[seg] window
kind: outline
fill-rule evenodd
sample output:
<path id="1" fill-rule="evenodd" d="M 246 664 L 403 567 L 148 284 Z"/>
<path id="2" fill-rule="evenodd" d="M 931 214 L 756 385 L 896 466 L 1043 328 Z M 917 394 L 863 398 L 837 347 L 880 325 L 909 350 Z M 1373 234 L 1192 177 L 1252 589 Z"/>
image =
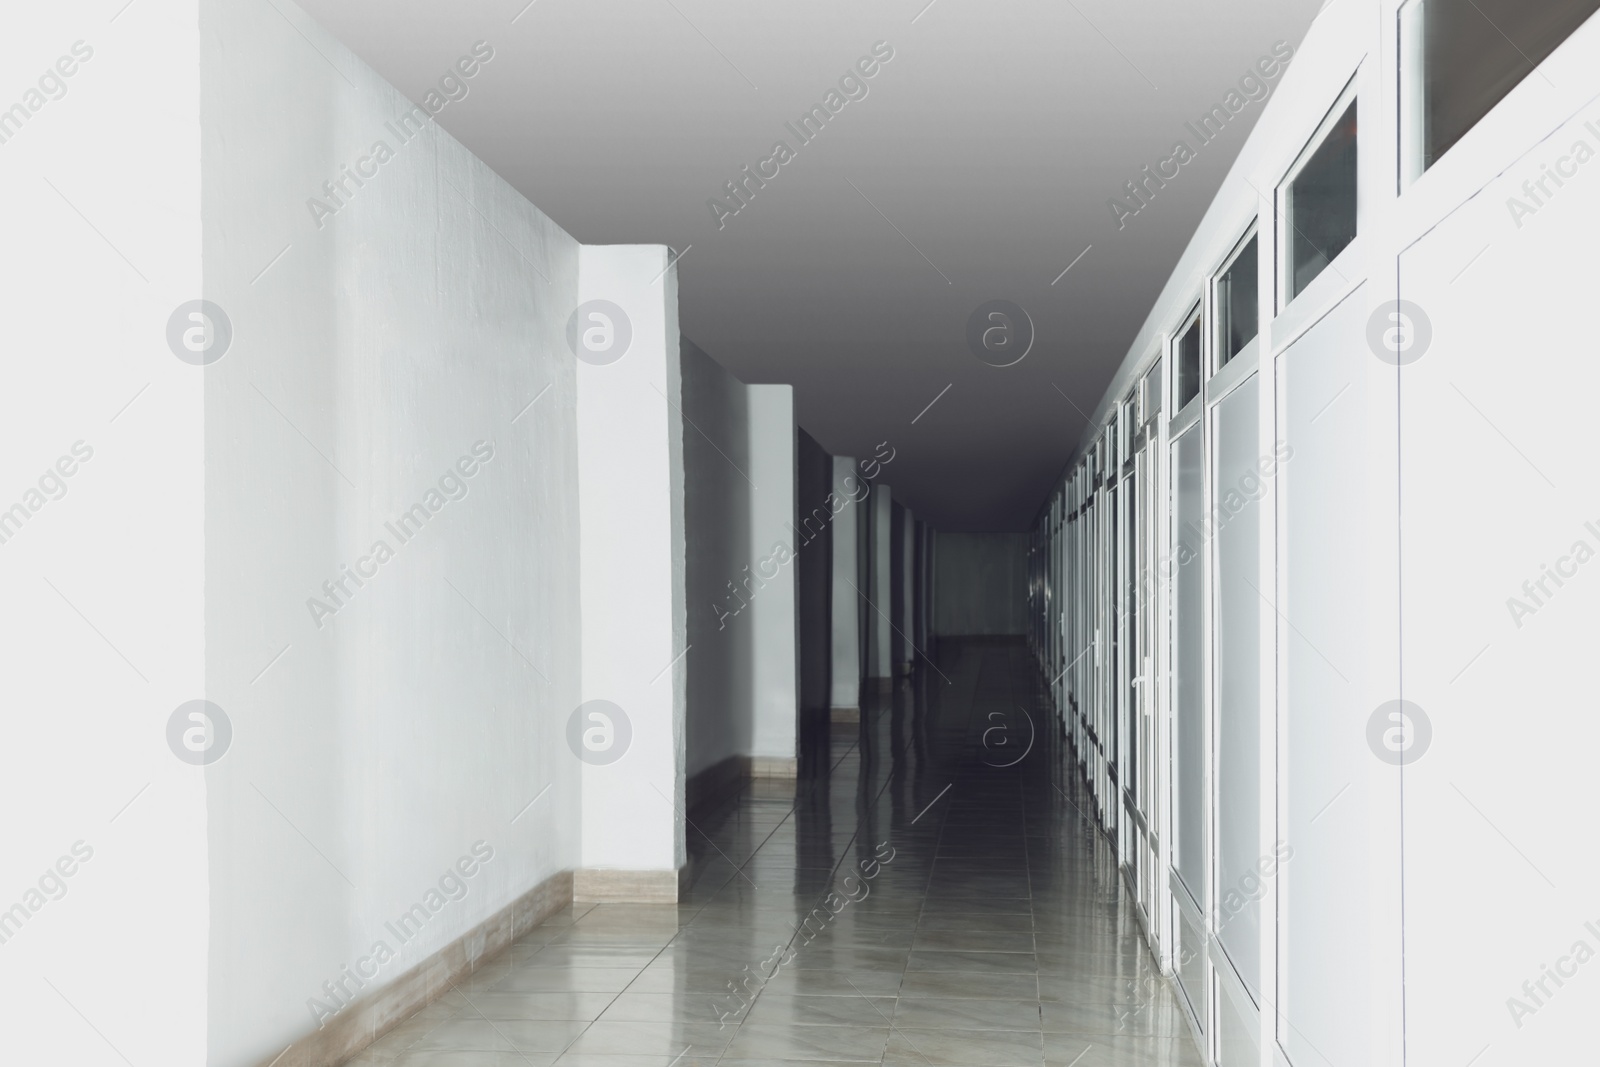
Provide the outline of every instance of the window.
<path id="1" fill-rule="evenodd" d="M 1298 296 L 1357 236 L 1357 105 L 1352 98 L 1289 180 L 1284 198 L 1283 211 L 1288 223 L 1286 242 L 1290 251 L 1287 282 L 1288 299 Z"/>
<path id="2" fill-rule="evenodd" d="M 1201 381 L 1201 336 L 1200 313 L 1197 308 L 1192 318 L 1175 343 L 1174 355 L 1177 375 L 1176 383 L 1175 412 L 1179 412 L 1199 394 Z"/>
<path id="3" fill-rule="evenodd" d="M 1146 399 L 1146 420 L 1152 420 L 1162 412 L 1162 401 L 1160 364 L 1159 359 L 1156 364 L 1148 371 L 1143 380 L 1144 392 Z"/>
<path id="4" fill-rule="evenodd" d="M 1600 7 L 1598 0 L 1415 0 L 1402 11 L 1401 33 L 1405 106 L 1406 165 L 1408 181 L 1428 169 Z"/>
<path id="5" fill-rule="evenodd" d="M 1257 336 L 1259 303 L 1258 248 L 1257 236 L 1252 234 L 1219 277 L 1216 284 L 1216 315 L 1218 322 L 1218 367 L 1224 365 L 1243 350 Z"/>

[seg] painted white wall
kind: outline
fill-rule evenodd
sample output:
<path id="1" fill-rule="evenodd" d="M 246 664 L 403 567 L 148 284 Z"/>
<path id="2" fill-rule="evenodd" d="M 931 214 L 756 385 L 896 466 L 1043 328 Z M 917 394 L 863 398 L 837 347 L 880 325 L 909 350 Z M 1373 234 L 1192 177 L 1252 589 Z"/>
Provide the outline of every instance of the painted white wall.
<path id="1" fill-rule="evenodd" d="M 749 385 L 750 473 L 754 486 L 750 498 L 752 568 L 764 584 L 748 608 L 753 628 L 751 755 L 785 759 L 795 757 L 798 714 L 798 616 L 796 552 L 799 540 L 796 530 L 797 427 L 792 385 Z"/>
<path id="2" fill-rule="evenodd" d="M 6 742 L 0 750 L 0 800 L 7 814 L 0 863 L 0 911 L 22 905 L 28 917 L 0 943 L 0 1062 L 117 1063 L 109 1040 L 133 1063 L 198 1067 L 206 1062 L 207 844 L 206 771 L 175 759 L 164 738 L 168 718 L 180 703 L 206 695 L 204 577 L 204 372 L 175 358 L 165 342 L 166 321 L 177 304 L 202 296 L 200 49 L 196 1 L 175 0 L 136 9 L 113 23 L 102 5 L 25 5 L 8 10 L 0 50 L 8 108 L 63 56 L 73 61 L 63 98 L 47 99 L 0 147 L 0 193 L 9 205 L 0 272 L 6 311 L 0 322 L 6 388 L 0 391 L 0 512 L 22 506 L 0 542 L 0 673 L 6 678 Z M 39 884 L 65 855 L 72 876 Z M 77 864 L 70 851 L 80 840 L 93 856 Z"/>
<path id="3" fill-rule="evenodd" d="M 581 548 L 583 700 L 607 700 L 620 707 L 631 725 L 631 748 L 616 762 L 583 765 L 582 867 L 674 871 L 684 863 L 684 748 L 686 696 L 686 638 L 684 488 L 680 365 L 675 272 L 665 245 L 582 247 L 579 301 L 607 300 L 623 309 L 631 323 L 632 343 L 622 358 L 602 366 L 581 362 L 577 373 Z"/>
<path id="4" fill-rule="evenodd" d="M 933 536 L 937 546 L 934 583 L 937 590 L 933 628 L 940 635 L 990 635 L 1023 634 L 1026 621 L 1027 534 L 983 532 L 936 531 Z"/>
<path id="5" fill-rule="evenodd" d="M 835 456 L 833 460 L 833 492 L 838 500 L 847 502 L 832 519 L 833 553 L 831 706 L 839 708 L 855 708 L 859 706 L 862 671 L 860 652 L 860 600 L 865 578 L 859 573 L 858 524 L 866 520 L 865 512 L 857 499 L 865 494 L 866 488 L 855 472 L 856 462 L 853 457 Z"/>
<path id="6" fill-rule="evenodd" d="M 555 872 L 578 865 L 579 763 L 565 743 L 567 719 L 587 689 L 580 688 L 577 374 L 563 333 L 579 294 L 578 244 L 432 123 L 404 142 L 390 125 L 413 106 L 288 3 L 207 3 L 202 15 L 206 294 L 233 318 L 233 348 L 206 373 L 207 692 L 234 716 L 235 748 L 211 770 L 210 1063 L 261 1063 L 316 1022 L 309 1001 L 381 939 L 399 950 L 368 987 L 389 981 Z M 402 948 L 385 929 L 481 839 L 494 857 Z M 331 217 L 314 218 L 307 202 L 348 165 L 369 173 Z M 350 565 L 369 576 L 336 596 L 321 588 Z M 417 503 L 430 518 L 404 538 L 390 528 Z M 664 328 L 639 316 L 640 349 L 654 324 L 657 351 Z M 394 554 L 386 563 L 365 562 L 380 541 Z M 381 140 L 394 158 L 361 164 Z M 627 825 L 648 825 L 642 800 Z M 314 598 L 337 613 L 314 619 Z"/>
<path id="7" fill-rule="evenodd" d="M 866 614 L 869 630 L 869 677 L 880 680 L 891 677 L 892 664 L 891 589 L 892 492 L 887 484 L 874 483 L 870 494 L 869 557 L 872 571 L 869 607 Z"/>

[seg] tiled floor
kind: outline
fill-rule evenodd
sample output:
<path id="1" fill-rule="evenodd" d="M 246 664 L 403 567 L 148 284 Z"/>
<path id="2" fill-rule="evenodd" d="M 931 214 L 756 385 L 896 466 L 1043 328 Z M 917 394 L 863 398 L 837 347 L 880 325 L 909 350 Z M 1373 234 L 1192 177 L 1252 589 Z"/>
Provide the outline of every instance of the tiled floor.
<path id="1" fill-rule="evenodd" d="M 1155 974 L 1104 842 L 1085 825 L 1061 745 L 1046 728 L 1030 745 L 1026 708 L 1042 727 L 1034 670 L 1022 646 L 969 643 L 953 647 L 865 716 L 866 723 L 805 740 L 799 785 L 759 784 L 715 811 L 695 812 L 689 836 L 695 876 L 686 898 L 676 906 L 574 905 L 530 933 L 500 958 L 357 1058 L 362 1067 L 690 1067 L 842 1063 L 1080 1067 L 1198 1067 L 1200 1061 L 1169 986 Z"/>

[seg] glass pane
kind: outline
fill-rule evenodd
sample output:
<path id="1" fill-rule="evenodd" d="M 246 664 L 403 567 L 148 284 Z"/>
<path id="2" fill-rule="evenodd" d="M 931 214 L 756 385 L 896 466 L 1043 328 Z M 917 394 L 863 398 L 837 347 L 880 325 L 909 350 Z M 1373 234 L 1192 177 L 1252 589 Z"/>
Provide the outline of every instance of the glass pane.
<path id="1" fill-rule="evenodd" d="M 1201 1025 L 1202 1034 L 1211 1031 L 1211 1013 L 1209 1009 L 1209 991 L 1206 976 L 1205 936 L 1193 925 L 1186 912 L 1179 909 L 1178 914 L 1177 961 L 1176 976 L 1183 992 Z"/>
<path id="2" fill-rule="evenodd" d="M 1123 526 L 1123 591 L 1126 633 L 1121 664 L 1126 704 L 1124 714 L 1127 726 L 1123 759 L 1124 787 L 1130 796 L 1138 797 L 1139 695 L 1137 682 L 1138 672 L 1138 637 L 1140 617 L 1140 581 L 1138 543 L 1140 489 L 1135 475 L 1130 475 L 1123 484 L 1125 512 Z"/>
<path id="3" fill-rule="evenodd" d="M 1291 298 L 1303 291 L 1356 236 L 1357 208 L 1357 122 L 1356 101 L 1352 101 L 1290 185 L 1286 207 L 1291 226 Z"/>
<path id="4" fill-rule="evenodd" d="M 1217 307 L 1220 343 L 1219 366 L 1227 363 L 1255 338 L 1258 330 L 1258 237 L 1252 236 L 1247 244 L 1219 279 L 1217 285 Z"/>
<path id="5" fill-rule="evenodd" d="M 1422 170 L 1432 165 L 1600 7 L 1598 0 L 1419 0 L 1422 39 Z M 1407 27 L 1416 23 L 1408 16 Z"/>
<path id="6" fill-rule="evenodd" d="M 1268 884 L 1261 878 L 1263 858 L 1270 850 L 1260 834 L 1261 630 L 1260 522 L 1267 466 L 1273 459 L 1262 455 L 1258 430 L 1259 376 L 1253 375 L 1218 404 L 1214 426 L 1215 472 L 1212 514 L 1219 516 L 1213 542 L 1215 554 L 1215 623 L 1217 844 L 1218 884 L 1223 888 L 1216 915 L 1217 934 L 1253 997 L 1260 997 L 1261 900 Z"/>
<path id="7" fill-rule="evenodd" d="M 1145 391 L 1148 407 L 1146 414 L 1146 419 L 1152 419 L 1162 411 L 1163 403 L 1161 387 L 1160 365 L 1159 361 L 1147 374 L 1145 378 Z"/>
<path id="8" fill-rule="evenodd" d="M 1176 406 L 1179 412 L 1199 393 L 1201 364 L 1200 358 L 1201 348 L 1200 321 L 1197 316 L 1178 341 L 1176 354 L 1177 370 L 1177 398 Z"/>
<path id="9" fill-rule="evenodd" d="M 1186 431 L 1175 444 L 1173 462 L 1174 513 L 1177 572 L 1171 588 L 1175 672 L 1173 686 L 1175 730 L 1174 789 L 1177 871 L 1201 907 L 1207 907 L 1208 888 L 1204 831 L 1206 807 L 1204 776 L 1206 743 L 1203 642 L 1204 638 L 1204 572 L 1206 511 L 1203 479 L 1204 459 L 1198 427 Z"/>
<path id="10" fill-rule="evenodd" d="M 1104 547 L 1106 598 L 1109 611 L 1106 629 L 1108 641 L 1104 691 L 1106 698 L 1101 731 L 1109 773 L 1116 774 L 1120 763 L 1120 716 L 1116 705 L 1118 693 L 1115 677 L 1123 650 L 1119 621 L 1123 610 L 1118 564 L 1119 522 L 1124 494 L 1122 483 L 1109 490 Z M 1111 822 L 1120 816 L 1119 790 L 1109 790 L 1104 796 Z M 1116 839 L 1115 827 L 1108 825 L 1106 830 Z"/>

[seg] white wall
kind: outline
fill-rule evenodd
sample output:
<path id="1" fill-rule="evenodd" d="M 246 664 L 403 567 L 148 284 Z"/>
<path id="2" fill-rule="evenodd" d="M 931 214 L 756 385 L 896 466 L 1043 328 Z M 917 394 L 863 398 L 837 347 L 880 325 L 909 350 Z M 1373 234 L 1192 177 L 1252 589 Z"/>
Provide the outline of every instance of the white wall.
<path id="1" fill-rule="evenodd" d="M 62 99 L 39 98 L 39 109 L 0 148 L 0 193 L 9 205 L 0 262 L 5 389 L 0 391 L 0 510 L 23 509 L 0 543 L 0 671 L 6 679 L 6 741 L 0 752 L 0 798 L 7 815 L 0 861 L 0 910 L 25 909 L 0 948 L 0 1062 L 116 1063 L 109 1040 L 133 1063 L 187 1065 L 206 1063 L 207 829 L 206 770 L 180 762 L 166 746 L 166 721 L 180 703 L 205 696 L 204 372 L 173 357 L 164 335 L 173 308 L 201 295 L 201 115 L 197 3 L 175 1 L 132 9 L 113 24 L 100 5 L 23 5 L 8 9 L 0 49 L 8 108 L 80 40 L 92 56 L 74 64 Z M 65 855 L 71 877 L 39 883 Z M 79 864 L 70 853 L 80 840 L 93 857 Z M 93 455 L 82 463 L 71 452 L 78 441 Z"/>
<path id="2" fill-rule="evenodd" d="M 859 573 L 858 524 L 866 521 L 867 515 L 856 499 L 867 491 L 855 470 L 856 461 L 851 457 L 835 456 L 833 460 L 833 492 L 838 500 L 849 501 L 834 517 L 832 526 L 833 552 L 831 706 L 838 708 L 855 708 L 859 706 L 862 671 L 860 652 L 860 600 L 866 578 Z"/>
<path id="3" fill-rule="evenodd" d="M 235 749 L 210 771 L 212 920 L 209 1062 L 238 1065 L 268 1059 L 315 1022 L 307 1000 L 386 935 L 385 928 L 480 839 L 495 851 L 459 901 L 448 903 L 371 983 L 385 983 L 551 875 L 578 864 L 579 763 L 564 741 L 568 716 L 592 687 L 580 675 L 577 375 L 563 332 L 580 293 L 578 244 L 433 124 L 404 144 L 389 125 L 412 106 L 291 5 L 250 1 L 207 4 L 202 21 L 206 296 L 225 307 L 235 326 L 232 350 L 207 371 L 207 692 L 234 716 Z M 332 216 L 314 220 L 306 201 L 383 140 L 393 152 Z M 321 589 L 382 542 L 395 554 L 338 601 Z M 417 502 L 435 513 L 405 540 L 389 527 Z M 314 621 L 311 597 L 338 610 Z M 628 824 L 648 826 L 643 800 Z M 640 350 L 653 335 L 637 322 Z"/>
<path id="4" fill-rule="evenodd" d="M 937 547 L 934 577 L 936 593 L 933 622 L 934 632 L 941 635 L 1022 635 L 1026 628 L 1027 534 L 938 531 L 933 534 Z"/>
<path id="5" fill-rule="evenodd" d="M 675 273 L 664 245 L 583 247 L 579 301 L 606 300 L 620 307 L 631 321 L 631 346 L 619 360 L 601 365 L 584 362 L 578 366 L 578 433 L 582 542 L 583 700 L 607 700 L 621 708 L 631 725 L 631 746 L 620 760 L 583 766 L 582 867 L 675 872 L 684 862 L 684 745 L 687 698 L 683 426 Z"/>

